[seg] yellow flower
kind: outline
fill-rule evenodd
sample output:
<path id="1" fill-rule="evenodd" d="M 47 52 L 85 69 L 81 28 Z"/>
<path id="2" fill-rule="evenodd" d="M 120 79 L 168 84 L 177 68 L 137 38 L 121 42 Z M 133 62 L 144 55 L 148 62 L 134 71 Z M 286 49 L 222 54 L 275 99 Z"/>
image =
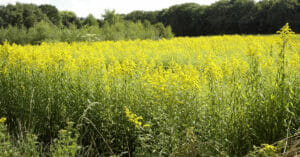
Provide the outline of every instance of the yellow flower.
<path id="1" fill-rule="evenodd" d="M 6 122 L 6 117 L 2 117 L 0 120 L 0 123 L 2 123 Z"/>
<path id="2" fill-rule="evenodd" d="M 144 124 L 143 127 L 144 128 L 150 127 L 150 124 Z"/>
<path id="3" fill-rule="evenodd" d="M 144 119 L 140 116 L 138 116 L 132 112 L 125 106 L 124 109 L 125 107 L 125 112 L 126 116 L 130 122 L 134 123 L 136 128 L 138 128 L 142 126 L 142 124 L 141 120 L 142 120 Z"/>

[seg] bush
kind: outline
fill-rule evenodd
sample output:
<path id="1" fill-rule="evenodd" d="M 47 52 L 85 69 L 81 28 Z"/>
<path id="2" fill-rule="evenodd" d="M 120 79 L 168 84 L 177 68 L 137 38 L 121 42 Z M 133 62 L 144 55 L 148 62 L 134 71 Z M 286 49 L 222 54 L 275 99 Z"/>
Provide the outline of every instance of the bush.
<path id="1" fill-rule="evenodd" d="M 19 28 L 17 27 L 9 26 L 9 27 L 5 29 L 3 28 L 0 29 L 0 43 L 2 44 L 6 41 L 8 41 L 10 43 L 23 44 L 21 45 L 28 43 L 29 39 L 29 37 L 27 35 L 27 29 L 23 27 Z"/>
<path id="2" fill-rule="evenodd" d="M 55 25 L 47 23 L 47 22 L 42 21 L 38 23 L 33 27 L 32 27 L 28 30 L 28 34 L 27 35 L 29 39 L 28 43 L 29 42 L 31 44 L 40 44 L 43 42 L 47 42 L 60 41 L 60 32 Z"/>
<path id="3" fill-rule="evenodd" d="M 5 28 L 0 29 L 0 43 L 3 44 L 5 40 L 10 43 L 14 43 L 23 45 L 28 44 L 40 44 L 43 42 L 59 42 L 59 41 L 71 43 L 71 42 L 90 41 L 100 41 L 111 40 L 115 41 L 120 40 L 150 39 L 155 40 L 163 38 L 169 38 L 173 37 L 173 35 L 170 27 L 164 27 L 161 23 L 154 26 L 147 22 L 143 24 L 139 21 L 135 23 L 130 21 L 122 21 L 111 24 L 107 23 L 107 22 L 100 28 L 94 25 L 90 26 L 86 25 L 80 28 L 77 28 L 76 25 L 71 24 L 67 27 L 58 28 L 58 27 L 50 23 L 43 21 L 41 21 L 29 29 L 9 26 L 8 28 L 4 29 Z"/>

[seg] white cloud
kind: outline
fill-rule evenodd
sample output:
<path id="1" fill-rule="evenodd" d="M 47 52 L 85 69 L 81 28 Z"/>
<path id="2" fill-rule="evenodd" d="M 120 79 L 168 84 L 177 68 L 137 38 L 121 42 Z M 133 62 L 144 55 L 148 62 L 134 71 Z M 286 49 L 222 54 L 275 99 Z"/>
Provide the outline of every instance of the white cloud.
<path id="1" fill-rule="evenodd" d="M 15 4 L 17 1 L 23 3 L 32 3 L 40 5 L 41 4 L 51 4 L 55 6 L 60 10 L 67 10 L 75 12 L 78 16 L 82 17 L 86 17 L 90 13 L 94 15 L 95 17 L 100 18 L 103 13 L 105 9 L 115 9 L 117 13 L 128 13 L 135 10 L 146 10 L 144 11 L 159 10 L 165 8 L 167 8 L 172 5 L 190 2 L 193 2 L 201 4 L 210 4 L 218 0 L 126 0 L 128 1 L 122 0 L 0 0 L 0 5 L 5 5 L 9 3 Z"/>

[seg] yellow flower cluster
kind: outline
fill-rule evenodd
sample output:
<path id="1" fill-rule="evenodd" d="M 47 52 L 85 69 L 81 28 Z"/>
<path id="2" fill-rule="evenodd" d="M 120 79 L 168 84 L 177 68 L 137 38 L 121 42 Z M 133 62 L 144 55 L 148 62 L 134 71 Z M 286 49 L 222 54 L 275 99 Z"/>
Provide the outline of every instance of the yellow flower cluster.
<path id="1" fill-rule="evenodd" d="M 220 36 L 189 38 L 183 37 L 156 41 L 148 40 L 91 42 L 73 43 L 43 43 L 37 46 L 27 45 L 23 46 L 5 43 L 0 46 L 0 75 L 6 76 L 11 75 L 24 75 L 28 80 L 38 73 L 47 78 L 64 76 L 70 81 L 80 80 L 88 89 L 95 90 L 101 88 L 108 94 L 114 89 L 121 89 L 124 82 L 128 84 L 130 83 L 140 87 L 152 96 L 156 98 L 166 98 L 178 94 L 189 93 L 200 94 L 208 89 L 208 83 L 212 81 L 218 83 L 229 83 L 237 78 L 243 79 L 249 75 L 251 60 L 255 59 L 259 64 L 259 69 L 261 73 L 269 75 L 276 75 L 278 56 L 280 49 L 278 42 L 280 39 L 280 35 L 266 36 L 232 36 L 227 35 Z M 293 46 L 286 55 L 287 63 L 287 73 L 299 73 L 300 69 L 299 54 L 300 50 L 299 37 Z M 27 86 L 20 84 L 22 90 L 25 91 Z M 287 32 L 284 28 L 281 32 Z"/>
<path id="2" fill-rule="evenodd" d="M 134 124 L 136 128 L 143 127 L 143 128 L 150 127 L 150 125 L 148 124 L 144 124 L 143 126 L 141 120 L 142 120 L 144 119 L 140 116 L 137 116 L 136 114 L 132 112 L 125 106 L 124 109 L 125 107 L 125 112 L 126 116 L 130 122 L 134 123 Z"/>
<path id="3" fill-rule="evenodd" d="M 290 28 L 288 23 L 286 23 L 285 26 L 284 26 L 278 31 L 277 32 L 279 35 L 280 33 L 281 39 L 289 41 L 290 40 L 295 36 L 295 33 L 290 29 L 292 28 Z"/>
<path id="4" fill-rule="evenodd" d="M 267 144 L 262 144 L 263 148 L 259 150 L 260 155 L 261 154 L 264 154 L 274 156 L 277 150 L 277 148 L 275 146 Z"/>

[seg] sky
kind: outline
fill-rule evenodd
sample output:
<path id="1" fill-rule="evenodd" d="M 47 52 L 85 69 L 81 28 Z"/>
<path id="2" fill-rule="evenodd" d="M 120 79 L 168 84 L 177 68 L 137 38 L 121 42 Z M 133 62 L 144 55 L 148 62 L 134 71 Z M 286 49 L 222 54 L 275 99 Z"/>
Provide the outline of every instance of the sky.
<path id="1" fill-rule="evenodd" d="M 172 6 L 172 5 L 185 3 L 192 2 L 205 5 L 208 5 L 217 1 L 218 0 L 0 0 L 0 5 L 15 4 L 16 2 L 25 3 L 31 3 L 39 5 L 42 4 L 50 4 L 56 6 L 58 10 L 66 10 L 75 12 L 77 16 L 82 17 L 86 17 L 89 13 L 93 14 L 97 18 L 101 18 L 104 13 L 105 9 L 111 10 L 115 9 L 116 13 L 128 13 L 135 10 L 153 11 L 158 10 Z"/>

